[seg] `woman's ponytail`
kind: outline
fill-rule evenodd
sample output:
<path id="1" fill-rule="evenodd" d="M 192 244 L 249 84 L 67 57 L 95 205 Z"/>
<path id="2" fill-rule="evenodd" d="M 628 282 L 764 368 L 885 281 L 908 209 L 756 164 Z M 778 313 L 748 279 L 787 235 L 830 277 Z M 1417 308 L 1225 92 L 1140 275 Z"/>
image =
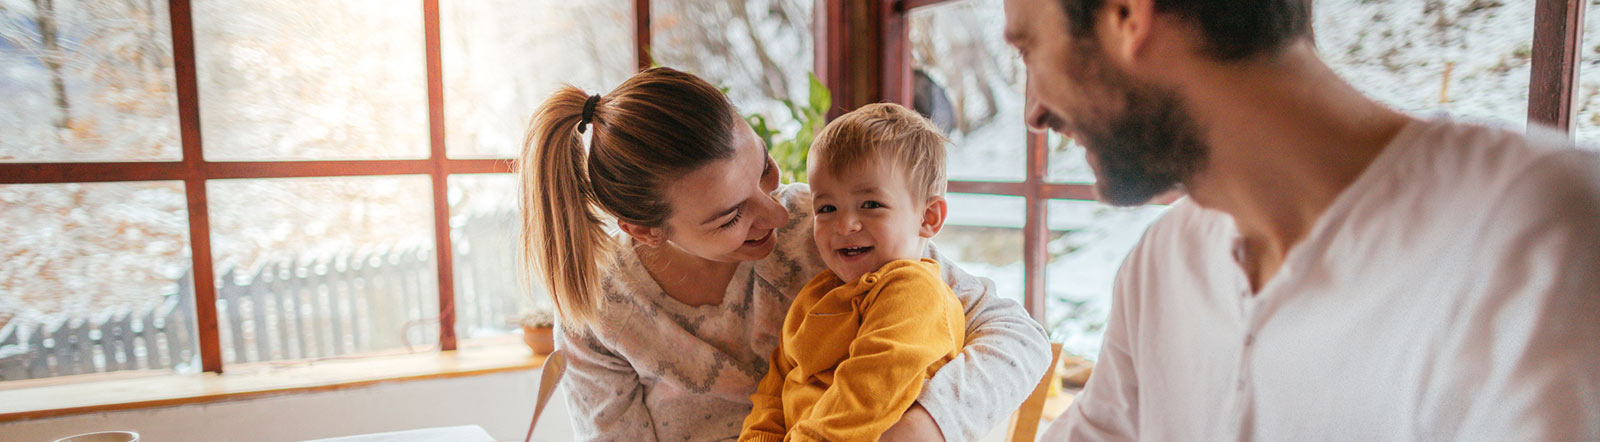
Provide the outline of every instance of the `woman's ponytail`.
<path id="1" fill-rule="evenodd" d="M 637 73 L 604 97 L 593 97 L 572 86 L 563 86 L 541 105 L 529 125 L 519 163 L 522 218 L 520 260 L 526 283 L 541 283 L 549 291 L 564 325 L 587 327 L 599 319 L 603 296 L 600 285 L 619 244 L 604 228 L 602 213 L 637 227 L 660 227 L 673 212 L 662 190 L 690 171 L 733 156 L 735 131 L 743 122 L 721 91 L 696 76 L 659 66 Z M 583 146 L 583 131 L 590 139 L 588 151 Z"/>
<path id="2" fill-rule="evenodd" d="M 593 124 L 584 117 L 596 105 L 584 91 L 571 86 L 564 86 L 543 103 L 534 116 L 525 137 L 523 152 L 518 164 L 522 214 L 521 243 L 519 258 L 525 283 L 542 282 L 549 292 L 561 319 L 568 326 L 590 324 L 596 319 L 602 296 L 600 291 L 601 267 L 612 254 L 615 240 L 606 233 L 594 199 L 594 190 L 588 176 L 587 155 L 582 143 L 580 125 Z"/>

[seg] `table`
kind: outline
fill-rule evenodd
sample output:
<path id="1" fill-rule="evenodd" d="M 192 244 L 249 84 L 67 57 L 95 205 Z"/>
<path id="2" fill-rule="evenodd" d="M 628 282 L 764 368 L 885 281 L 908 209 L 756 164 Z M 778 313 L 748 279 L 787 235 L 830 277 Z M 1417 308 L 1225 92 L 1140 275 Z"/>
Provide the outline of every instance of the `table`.
<path id="1" fill-rule="evenodd" d="M 496 442 L 486 430 L 476 425 L 466 425 L 462 426 L 439 427 L 380 433 L 365 434 L 305 441 L 304 442 L 470 442 Z"/>

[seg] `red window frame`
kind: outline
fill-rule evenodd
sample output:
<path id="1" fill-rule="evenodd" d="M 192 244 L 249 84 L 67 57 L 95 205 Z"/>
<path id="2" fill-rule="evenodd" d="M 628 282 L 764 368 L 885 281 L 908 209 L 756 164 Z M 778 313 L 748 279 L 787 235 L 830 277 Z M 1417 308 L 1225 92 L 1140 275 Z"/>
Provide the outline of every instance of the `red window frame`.
<path id="1" fill-rule="evenodd" d="M 439 344 L 443 352 L 457 349 L 454 310 L 453 249 L 449 232 L 448 177 L 454 174 L 513 173 L 513 159 L 451 159 L 446 156 L 439 18 L 439 0 L 422 0 L 424 28 L 430 151 L 426 159 L 327 161 L 276 161 L 212 162 L 203 158 L 199 96 L 196 75 L 193 20 L 190 0 L 168 0 L 182 156 L 177 162 L 0 163 L 0 184 L 27 184 L 180 180 L 185 183 L 195 294 L 197 330 L 202 371 L 221 373 L 224 368 L 219 338 L 216 305 L 216 283 L 210 240 L 206 184 L 208 180 L 403 175 L 428 175 L 431 180 L 440 326 Z M 639 60 L 646 60 L 645 50 L 648 39 L 648 0 L 634 0 L 640 16 L 636 22 Z"/>
<path id="2" fill-rule="evenodd" d="M 182 180 L 185 184 L 202 370 L 221 374 L 223 363 L 217 327 L 216 292 L 207 207 L 206 181 L 221 179 L 427 175 L 431 178 L 437 263 L 441 350 L 450 351 L 457 347 L 454 322 L 453 256 L 449 232 L 448 175 L 457 174 L 512 173 L 512 159 L 451 159 L 446 156 L 438 0 L 422 0 L 425 39 L 430 153 L 429 158 L 400 160 L 211 162 L 203 159 L 192 18 L 189 0 L 169 0 L 182 158 L 176 162 L 0 163 L 0 184 L 72 183 Z M 834 92 L 836 107 L 830 117 L 864 104 L 883 100 L 911 105 L 911 59 L 908 49 L 907 14 L 913 10 L 956 0 L 819 0 L 815 8 L 815 71 Z M 1535 19 L 1528 119 L 1570 131 L 1578 55 L 1586 1 L 1538 0 Z M 1024 249 L 1025 307 L 1042 323 L 1045 316 L 1046 202 L 1050 200 L 1093 200 L 1093 185 L 1045 182 L 1048 148 L 1044 134 L 1028 134 L 1026 172 L 1023 182 L 951 181 L 949 192 L 1014 196 L 1025 198 Z M 650 66 L 650 0 L 634 0 L 635 59 L 640 69 Z"/>

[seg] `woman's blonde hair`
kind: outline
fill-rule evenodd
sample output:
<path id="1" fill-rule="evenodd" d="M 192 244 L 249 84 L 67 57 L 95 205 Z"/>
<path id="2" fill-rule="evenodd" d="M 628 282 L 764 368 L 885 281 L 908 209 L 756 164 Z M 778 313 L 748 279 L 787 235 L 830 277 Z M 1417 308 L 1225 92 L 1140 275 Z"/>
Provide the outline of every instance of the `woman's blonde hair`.
<path id="1" fill-rule="evenodd" d="M 601 274 L 617 245 L 604 227 L 602 213 L 641 227 L 661 227 L 671 211 L 663 193 L 665 185 L 710 162 L 733 157 L 734 130 L 739 119 L 734 108 L 717 88 L 695 76 L 668 68 L 652 68 L 634 75 L 607 95 L 594 97 L 571 85 L 562 86 L 538 108 L 530 123 L 518 163 L 522 222 L 519 261 L 525 283 L 541 282 L 549 291 L 563 325 L 585 327 L 594 324 L 603 299 Z M 582 143 L 585 130 L 591 139 L 587 152 Z"/>

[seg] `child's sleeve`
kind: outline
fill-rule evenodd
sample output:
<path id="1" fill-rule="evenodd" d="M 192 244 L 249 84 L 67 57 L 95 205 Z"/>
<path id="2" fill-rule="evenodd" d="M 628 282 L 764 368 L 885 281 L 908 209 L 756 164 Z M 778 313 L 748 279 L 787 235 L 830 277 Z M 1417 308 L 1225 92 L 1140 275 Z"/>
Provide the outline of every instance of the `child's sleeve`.
<path id="1" fill-rule="evenodd" d="M 787 374 L 793 367 L 788 364 L 784 355 L 781 339 L 779 345 L 775 348 L 770 358 L 768 371 L 751 397 L 753 408 L 744 422 L 739 441 L 772 442 L 783 441 L 785 433 L 784 413 L 781 393 Z"/>
<path id="2" fill-rule="evenodd" d="M 808 416 L 790 426 L 790 440 L 875 440 L 899 419 L 918 397 L 930 366 L 953 353 L 960 347 L 963 337 L 964 320 L 960 306 L 950 295 L 948 289 L 938 277 L 910 268 L 902 268 L 885 272 L 876 292 L 868 294 L 864 301 L 861 322 L 856 338 L 851 342 L 849 356 L 835 368 L 832 384 L 819 399 Z"/>

